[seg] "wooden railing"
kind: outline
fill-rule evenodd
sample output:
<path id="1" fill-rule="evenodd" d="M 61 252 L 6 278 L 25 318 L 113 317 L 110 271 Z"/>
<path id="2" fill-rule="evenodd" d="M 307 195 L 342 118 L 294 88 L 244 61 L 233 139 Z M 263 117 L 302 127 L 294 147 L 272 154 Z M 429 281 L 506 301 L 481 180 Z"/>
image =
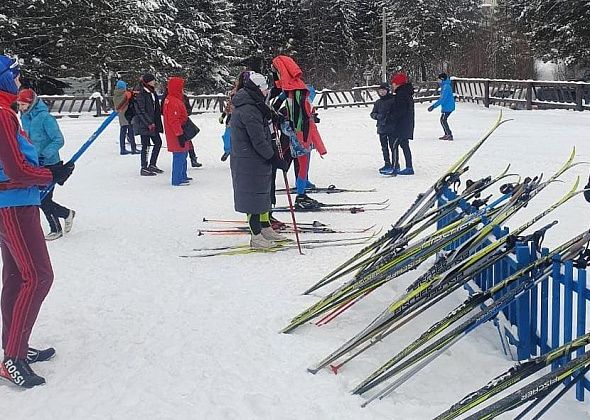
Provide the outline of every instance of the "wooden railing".
<path id="1" fill-rule="evenodd" d="M 485 79 L 453 78 L 453 90 L 458 101 L 481 104 L 486 107 L 493 105 L 505 106 L 515 109 L 555 109 L 590 110 L 590 83 L 578 82 L 562 82 Z M 114 109 L 112 97 L 41 96 L 54 115 L 76 117 L 84 113 L 93 113 L 98 117 Z M 325 89 L 317 92 L 314 104 L 321 109 L 352 107 L 368 107 L 378 99 L 377 85 L 337 90 Z M 193 113 L 213 113 L 222 112 L 228 99 L 224 94 L 215 95 L 188 95 Z M 439 97 L 438 82 L 421 82 L 414 85 L 415 90 L 414 101 L 418 103 L 435 101 Z"/>

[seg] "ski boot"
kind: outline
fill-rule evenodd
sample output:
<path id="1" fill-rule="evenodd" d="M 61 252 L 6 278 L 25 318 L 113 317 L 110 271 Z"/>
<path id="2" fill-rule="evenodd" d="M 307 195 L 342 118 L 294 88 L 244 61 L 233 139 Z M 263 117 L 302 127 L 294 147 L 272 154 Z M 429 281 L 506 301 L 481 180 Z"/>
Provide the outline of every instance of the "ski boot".
<path id="1" fill-rule="evenodd" d="M 26 361 L 30 364 L 37 362 L 42 362 L 47 361 L 53 358 L 56 353 L 54 348 L 49 348 L 41 350 L 36 349 L 32 348 L 28 348 L 27 357 Z"/>
<path id="2" fill-rule="evenodd" d="M 262 236 L 269 241 L 281 242 L 288 241 L 290 240 L 286 237 L 274 231 L 275 230 L 271 227 L 263 227 L 261 231 Z"/>
<path id="3" fill-rule="evenodd" d="M 313 199 L 305 194 L 299 194 L 296 198 L 295 203 L 295 207 L 301 209 L 316 209 L 321 207 L 321 202 L 320 204 L 317 200 Z"/>
<path id="4" fill-rule="evenodd" d="M 25 388 L 32 388 L 36 386 L 45 384 L 45 379 L 35 374 L 29 365 L 26 359 L 16 359 L 7 357 L 0 365 L 0 377 L 3 378 L 16 385 Z"/>
<path id="5" fill-rule="evenodd" d="M 282 222 L 277 219 L 271 214 L 269 217 L 269 221 L 273 230 L 279 230 L 284 229 L 288 226 L 286 224 Z"/>
<path id="6" fill-rule="evenodd" d="M 256 235 L 252 234 L 251 236 L 250 243 L 250 248 L 255 249 L 270 249 L 276 247 L 276 243 L 272 241 L 267 239 L 261 233 Z"/>
<path id="7" fill-rule="evenodd" d="M 63 231 L 52 231 L 45 235 L 45 240 L 47 241 L 51 241 L 56 240 L 62 237 L 63 235 Z"/>

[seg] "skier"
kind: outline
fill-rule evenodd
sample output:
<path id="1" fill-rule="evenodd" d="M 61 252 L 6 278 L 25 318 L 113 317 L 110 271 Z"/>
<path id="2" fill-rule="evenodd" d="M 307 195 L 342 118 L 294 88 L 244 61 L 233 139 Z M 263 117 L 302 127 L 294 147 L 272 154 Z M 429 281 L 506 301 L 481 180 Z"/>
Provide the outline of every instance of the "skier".
<path id="1" fill-rule="evenodd" d="M 293 124 L 296 138 L 302 150 L 308 151 L 296 157 L 298 167 L 296 183 L 297 194 L 296 201 L 297 205 L 304 208 L 313 208 L 318 206 L 318 202 L 306 195 L 305 190 L 308 186 L 309 155 L 314 147 L 322 157 L 327 152 L 316 125 L 319 120 L 314 114 L 313 107 L 308 99 L 310 94 L 309 88 L 302 79 L 302 70 L 291 57 L 280 55 L 272 60 L 273 77 L 276 90 L 281 91 L 278 101 L 273 106 L 278 110 L 282 101 L 286 102 L 289 119 Z"/>
<path id="2" fill-rule="evenodd" d="M 51 286 L 53 279 L 52 267 L 39 220 L 40 195 L 38 186 L 56 182 L 61 185 L 68 179 L 74 168 L 74 163 L 58 164 L 46 169 L 39 165 L 35 149 L 19 128 L 18 117 L 10 105 L 15 102 L 20 84 L 18 63 L 6 56 L 0 55 L 0 243 L 3 264 L 1 308 L 2 316 L 2 345 L 5 357 L 0 365 L 0 376 L 18 386 L 28 388 L 44 384 L 46 380 L 34 373 L 29 364 L 50 359 L 55 353 L 54 349 L 37 350 L 29 347 L 29 337 L 43 301 Z"/>
<path id="3" fill-rule="evenodd" d="M 391 81 L 395 94 L 393 106 L 390 115 L 391 122 L 394 128 L 392 135 L 394 139 L 395 148 L 393 162 L 394 171 L 398 175 L 414 175 L 412 160 L 412 156 L 409 144 L 409 140 L 413 138 L 414 127 L 415 123 L 414 118 L 414 103 L 413 96 L 414 90 L 405 73 L 400 72 L 393 75 Z M 406 167 L 400 171 L 398 147 L 402 149 L 404 156 Z"/>
<path id="4" fill-rule="evenodd" d="M 440 105 L 441 107 L 441 115 L 440 122 L 445 134 L 438 139 L 443 140 L 453 140 L 453 135 L 447 121 L 449 116 L 455 109 L 455 100 L 452 89 L 451 81 L 447 74 L 443 72 L 437 76 L 441 87 L 440 90 L 440 98 L 427 109 L 431 112 Z"/>
<path id="5" fill-rule="evenodd" d="M 142 145 L 141 156 L 141 165 L 140 176 L 153 176 L 165 172 L 156 166 L 159 153 L 161 148 L 162 142 L 160 135 L 163 131 L 160 102 L 157 94 L 155 90 L 155 76 L 146 72 L 140 79 L 140 85 L 133 102 L 135 114 L 132 121 L 133 127 L 136 134 L 140 135 Z M 154 145 L 148 165 L 148 152 L 151 141 Z"/>
<path id="6" fill-rule="evenodd" d="M 171 182 L 172 186 L 180 186 L 189 185 L 191 179 L 187 174 L 187 156 L 192 142 L 184 135 L 183 126 L 189 118 L 184 101 L 184 79 L 177 77 L 171 77 L 168 82 L 166 99 L 165 97 L 162 107 L 163 111 L 163 119 L 168 150 L 173 153 L 173 158 Z"/>
<path id="7" fill-rule="evenodd" d="M 392 164 L 393 160 L 397 158 L 395 139 L 393 134 L 395 129 L 391 115 L 392 110 L 395 98 L 390 92 L 390 86 L 386 83 L 381 83 L 378 88 L 377 92 L 380 98 L 375 103 L 370 115 L 372 119 L 376 120 L 377 132 L 379 136 L 384 162 L 384 166 L 379 169 L 379 173 L 385 175 L 395 175 L 395 168 Z"/>
<path id="8" fill-rule="evenodd" d="M 23 89 L 18 93 L 17 100 L 18 107 L 21 113 L 21 119 L 23 128 L 36 150 L 40 165 L 44 166 L 49 169 L 53 166 L 62 164 L 59 153 L 64 144 L 64 138 L 56 120 L 49 112 L 48 108 L 32 89 Z M 75 212 L 53 201 L 54 188 L 42 199 L 41 208 L 50 226 L 50 232 L 44 237 L 48 242 L 61 238 L 63 234 L 71 232 Z M 64 226 L 62 230 L 60 219 L 64 219 Z"/>
<path id="9" fill-rule="evenodd" d="M 115 85 L 115 89 L 113 93 L 113 101 L 118 114 L 120 129 L 119 139 L 121 155 L 134 154 L 139 154 L 135 141 L 135 135 L 131 124 L 128 118 L 130 114 L 132 116 L 133 109 L 129 110 L 129 106 L 130 102 L 133 98 L 133 92 L 127 89 L 127 83 L 122 80 L 118 80 Z M 128 151 L 125 146 L 126 137 L 131 146 L 131 151 Z"/>
<path id="10" fill-rule="evenodd" d="M 250 71 L 248 70 L 242 70 L 239 74 L 232 89 L 228 94 L 228 99 L 225 105 L 224 110 L 218 120 L 220 124 L 225 124 L 225 129 L 222 138 L 224 148 L 224 152 L 221 157 L 221 161 L 226 161 L 230 154 L 231 150 L 231 135 L 230 122 L 233 109 L 232 99 L 236 92 L 244 86 L 244 82 L 249 77 Z"/>
<path id="11" fill-rule="evenodd" d="M 269 220 L 269 212 L 271 208 L 271 180 L 273 164 L 284 170 L 284 163 L 278 157 L 273 147 L 269 125 L 271 118 L 271 110 L 265 103 L 265 98 L 268 92 L 268 84 L 265 77 L 258 73 L 251 72 L 242 89 L 237 92 L 232 100 L 234 108 L 230 124 L 231 128 L 231 146 L 230 163 L 233 185 L 235 210 L 241 213 L 246 213 L 251 232 L 250 247 L 256 249 L 267 249 L 276 246 L 275 241 L 282 241 L 287 239 L 273 230 Z"/>

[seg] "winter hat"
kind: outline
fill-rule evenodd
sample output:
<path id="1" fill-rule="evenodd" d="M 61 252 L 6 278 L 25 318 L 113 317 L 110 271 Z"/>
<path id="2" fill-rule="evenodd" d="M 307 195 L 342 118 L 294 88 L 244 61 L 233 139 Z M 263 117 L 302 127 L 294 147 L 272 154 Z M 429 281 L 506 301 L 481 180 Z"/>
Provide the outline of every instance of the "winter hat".
<path id="1" fill-rule="evenodd" d="M 118 89 L 125 89 L 127 88 L 127 84 L 126 82 L 122 80 L 118 80 L 116 83 L 115 88 Z"/>
<path id="2" fill-rule="evenodd" d="M 383 89 L 389 92 L 390 91 L 390 87 L 388 83 L 384 82 L 380 84 L 378 88 L 379 90 L 382 89 Z"/>
<path id="3" fill-rule="evenodd" d="M 0 55 L 0 90 L 16 95 L 18 92 L 18 88 L 14 80 L 20 72 L 20 69 L 17 60 L 4 55 Z"/>
<path id="4" fill-rule="evenodd" d="M 442 80 L 446 80 L 448 79 L 448 75 L 445 73 L 443 72 L 438 75 L 438 79 Z"/>
<path id="5" fill-rule="evenodd" d="M 37 96 L 35 92 L 31 89 L 22 89 L 22 90 L 18 92 L 17 101 L 17 102 L 28 103 L 26 104 L 31 104 L 35 102 Z"/>
<path id="6" fill-rule="evenodd" d="M 153 74 L 149 73 L 145 73 L 141 78 L 142 81 L 146 84 L 150 82 L 155 80 L 155 76 Z"/>
<path id="7" fill-rule="evenodd" d="M 401 73 L 397 73 L 392 76 L 391 83 L 400 86 L 398 85 L 403 85 L 407 83 L 408 83 L 408 79 L 407 74 L 399 72 Z"/>
<path id="8" fill-rule="evenodd" d="M 268 90 L 268 83 L 266 78 L 262 74 L 251 71 L 249 76 L 249 80 L 253 82 L 261 91 L 266 90 Z"/>

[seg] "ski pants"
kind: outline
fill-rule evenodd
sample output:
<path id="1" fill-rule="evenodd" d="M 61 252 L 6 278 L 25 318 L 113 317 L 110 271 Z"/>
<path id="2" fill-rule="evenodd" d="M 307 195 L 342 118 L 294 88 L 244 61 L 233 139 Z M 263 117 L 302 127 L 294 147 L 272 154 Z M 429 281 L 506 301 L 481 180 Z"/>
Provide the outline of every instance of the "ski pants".
<path id="1" fill-rule="evenodd" d="M 394 142 L 394 151 L 392 159 L 392 164 L 395 169 L 400 169 L 399 156 L 399 148 L 401 147 L 404 157 L 405 163 L 407 168 L 413 168 L 412 160 L 412 156 L 409 144 L 409 139 L 400 138 L 396 138 Z"/>
<path id="2" fill-rule="evenodd" d="M 148 164 L 148 153 L 151 141 L 153 144 L 153 148 L 149 162 L 149 165 L 156 165 L 159 153 L 162 145 L 162 141 L 159 133 L 156 133 L 148 135 L 140 135 L 142 147 L 141 154 L 141 168 L 147 168 Z"/>
<path id="3" fill-rule="evenodd" d="M 171 184 L 174 186 L 178 186 L 183 182 L 187 180 L 187 152 L 173 152 L 172 172 L 171 179 Z"/>
<path id="4" fill-rule="evenodd" d="M 310 161 L 311 154 L 306 154 L 294 159 L 294 168 L 296 176 L 296 189 L 298 195 L 304 194 L 307 187 Z"/>
<path id="5" fill-rule="evenodd" d="M 385 165 L 390 165 L 395 162 L 392 161 L 397 157 L 395 141 L 395 137 L 391 134 L 379 134 L 380 142 L 384 161 Z"/>
<path id="6" fill-rule="evenodd" d="M 126 150 L 125 143 L 126 138 L 131 146 L 132 151 L 136 151 L 137 147 L 135 142 L 134 131 L 132 125 L 125 125 L 120 127 L 120 134 L 119 139 L 120 147 L 120 151 L 123 152 Z"/>
<path id="7" fill-rule="evenodd" d="M 56 188 L 50 189 L 50 191 L 41 202 L 41 208 L 49 224 L 51 232 L 61 232 L 62 230 L 61 224 L 59 220 L 60 218 L 64 219 L 68 217 L 71 210 L 53 201 L 53 195 Z"/>
<path id="8" fill-rule="evenodd" d="M 451 112 L 442 112 L 441 115 L 440 122 L 446 136 L 447 135 L 452 136 L 452 132 L 449 126 L 448 122 L 448 118 L 451 114 Z"/>
<path id="9" fill-rule="evenodd" d="M 21 359 L 26 358 L 29 345 L 29 339 L 42 304 L 51 287 L 53 280 L 53 272 L 42 229 L 39 220 L 39 209 L 36 205 L 35 206 L 11 207 L 0 209 L 0 245 L 3 263 L 2 276 L 1 310 L 2 314 L 2 343 L 5 357 Z"/>

